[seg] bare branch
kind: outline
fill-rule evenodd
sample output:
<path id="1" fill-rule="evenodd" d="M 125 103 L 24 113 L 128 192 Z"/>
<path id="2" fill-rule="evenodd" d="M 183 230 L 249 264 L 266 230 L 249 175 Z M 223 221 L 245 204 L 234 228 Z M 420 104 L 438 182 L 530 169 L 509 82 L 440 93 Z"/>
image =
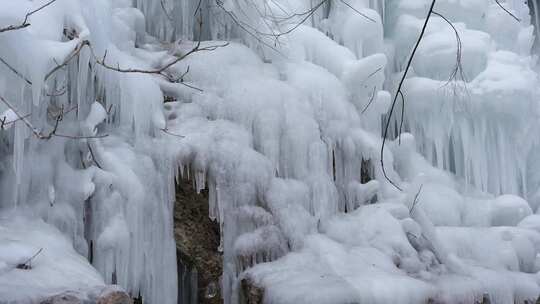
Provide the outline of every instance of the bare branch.
<path id="1" fill-rule="evenodd" d="M 57 137 L 65 138 L 70 139 L 96 139 L 105 138 L 109 136 L 108 134 L 104 134 L 88 136 L 75 135 L 71 135 L 55 133 L 53 135 Z"/>
<path id="2" fill-rule="evenodd" d="M 364 79 L 362 83 L 363 83 L 375 75 L 375 74 L 383 69 L 383 67 L 380 67 L 378 68 L 367 76 L 366 79 Z"/>
<path id="3" fill-rule="evenodd" d="M 521 20 L 511 12 L 502 5 L 499 1 L 500 0 L 494 0 L 499 7 L 503 10 L 510 16 L 518 22 L 521 22 Z"/>
<path id="4" fill-rule="evenodd" d="M 302 18 L 290 28 L 285 31 L 277 33 L 262 32 L 249 24 L 240 20 L 234 12 L 228 10 L 223 6 L 223 2 L 220 0 L 216 0 L 216 5 L 222 9 L 238 27 L 264 45 L 281 54 L 278 50 L 261 39 L 259 36 L 269 36 L 274 38 L 276 45 L 281 36 L 286 35 L 294 31 L 312 17 L 316 12 L 320 8 L 326 3 L 330 2 L 330 0 L 322 0 L 316 4 L 316 5 L 305 11 L 300 13 L 292 13 L 285 17 L 276 17 L 272 16 L 271 20 L 277 23 L 287 21 L 297 17 Z M 363 13 L 344 0 L 339 0 L 345 5 L 356 13 L 370 21 L 376 23 L 377 21 Z M 269 17 L 259 12 L 263 21 L 268 25 L 266 21 Z M 279 7 L 283 13 L 287 13 L 283 8 Z M 259 11 L 257 7 L 255 8 Z"/>
<path id="5" fill-rule="evenodd" d="M 107 69 L 122 73 L 130 73 L 153 74 L 159 75 L 165 78 L 170 82 L 176 83 L 180 83 L 184 85 L 197 90 L 202 91 L 202 90 L 193 86 L 187 84 L 183 82 L 183 78 L 190 71 L 188 66 L 188 70 L 178 77 L 173 76 L 167 73 L 166 74 L 166 70 L 194 53 L 204 51 L 213 51 L 219 48 L 228 46 L 228 43 L 223 43 L 223 44 L 204 47 L 200 46 L 201 42 L 199 41 L 191 50 L 184 54 L 175 58 L 168 63 L 159 68 L 155 69 L 122 68 L 120 66 L 118 62 L 116 66 L 110 64 L 105 61 L 105 55 L 103 58 L 99 58 L 95 53 L 93 49 L 89 44 L 90 49 L 96 63 L 102 66 Z"/>
<path id="6" fill-rule="evenodd" d="M 320 3 L 306 12 L 304 17 L 294 26 L 288 30 L 284 32 L 278 33 L 280 34 L 268 34 L 276 37 L 276 39 L 281 36 L 284 35 L 291 33 L 293 31 L 307 21 L 321 6 L 329 0 L 322 0 Z"/>
<path id="7" fill-rule="evenodd" d="M 183 55 L 176 58 L 160 68 L 154 69 L 123 68 L 120 67 L 119 63 L 115 66 L 110 64 L 105 61 L 105 56 L 102 58 L 97 57 L 95 53 L 92 48 L 90 48 L 92 55 L 94 58 L 96 63 L 102 66 L 107 69 L 123 73 L 133 73 L 152 74 L 156 74 L 162 76 L 171 82 L 179 82 L 182 77 L 186 75 L 186 73 L 182 74 L 180 78 L 176 78 L 164 72 L 167 70 L 167 69 L 184 59 L 188 56 L 196 52 L 201 51 L 211 51 L 224 46 L 228 45 L 228 43 L 224 43 L 226 44 L 216 46 L 208 47 L 201 48 L 198 44 L 191 50 L 187 53 Z"/>
<path id="8" fill-rule="evenodd" d="M 103 170 L 102 166 L 99 163 L 96 158 L 89 142 L 87 142 L 87 146 L 89 150 L 91 156 L 93 160 L 97 167 Z"/>
<path id="9" fill-rule="evenodd" d="M 164 0 L 160 0 L 160 4 L 163 11 L 165 15 L 170 22 L 173 22 L 173 19 L 168 12 L 165 6 Z"/>
<path id="10" fill-rule="evenodd" d="M 358 14 L 367 19 L 371 21 L 372 22 L 376 23 L 377 21 L 373 19 L 365 14 L 361 12 L 356 9 L 351 5 L 345 1 L 344 0 L 340 0 L 340 2 L 341 2 L 354 11 Z"/>
<path id="11" fill-rule="evenodd" d="M 3 97 L 0 94 L 0 101 L 1 101 L 8 106 L 7 107 L 13 111 L 18 118 L 20 120 L 29 128 L 36 137 L 41 138 L 42 136 L 40 132 L 33 126 L 31 122 L 27 119 L 28 115 L 23 116 L 15 109 L 14 105 L 13 105 Z"/>
<path id="12" fill-rule="evenodd" d="M 364 114 L 369 107 L 371 105 L 375 98 L 376 92 L 376 87 L 374 87 L 368 103 L 361 112 L 361 114 Z"/>
<path id="13" fill-rule="evenodd" d="M 53 3 L 57 1 L 58 0 L 50 0 L 50 1 L 41 6 L 34 10 L 27 13 L 22 23 L 18 25 L 10 25 L 6 27 L 2 28 L 0 28 L 0 33 L 10 31 L 22 29 L 27 27 L 31 25 L 28 21 L 29 17 L 34 14 L 45 8 Z"/>
<path id="14" fill-rule="evenodd" d="M 52 130 L 45 134 L 37 129 L 28 119 L 29 115 L 21 115 L 16 109 L 10 102 L 0 95 L 0 101 L 7 105 L 7 107 L 13 111 L 18 118 L 18 119 L 10 123 L 21 120 L 27 127 L 33 133 L 36 138 L 43 140 L 47 140 L 53 137 L 59 137 L 71 139 L 80 139 L 99 138 L 103 138 L 108 136 L 108 134 L 99 135 L 93 136 L 81 136 L 75 135 L 59 134 L 57 131 L 60 123 L 67 112 L 64 112 L 62 107 L 61 113 L 57 115 L 55 119 L 55 123 Z M 74 110 L 72 109 L 68 111 L 68 112 Z"/>
<path id="15" fill-rule="evenodd" d="M 56 132 L 58 128 L 60 122 L 63 118 L 63 106 L 62 109 L 62 113 L 61 113 L 56 117 L 54 126 L 52 130 L 46 135 L 42 135 L 42 138 L 40 139 L 49 139 L 56 134 Z"/>
<path id="16" fill-rule="evenodd" d="M 7 117 L 4 116 L 1 120 L 0 129 L 5 129 L 6 127 L 7 126 L 23 119 L 31 116 L 31 114 L 27 114 L 14 120 L 7 122 L 6 123 Z"/>
<path id="17" fill-rule="evenodd" d="M 74 49 L 66 58 L 63 62 L 59 64 L 57 62 L 57 66 L 47 73 L 44 79 L 45 81 L 49 78 L 56 72 L 60 69 L 68 64 L 74 58 L 80 53 L 84 46 L 90 46 L 90 42 L 88 40 L 84 40 L 77 44 L 77 45 Z"/>
<path id="18" fill-rule="evenodd" d="M 30 262 L 35 258 L 43 251 L 43 248 L 40 248 L 35 254 L 24 262 L 17 265 L 16 268 L 19 269 L 27 270 L 32 268 Z"/>
<path id="19" fill-rule="evenodd" d="M 403 124 L 404 120 L 405 108 L 405 99 L 403 94 L 400 90 L 398 93 L 399 93 L 402 101 L 401 115 L 399 131 L 398 132 L 398 144 L 401 145 L 401 137 Z"/>
<path id="20" fill-rule="evenodd" d="M 196 8 L 194 12 L 194 16 L 199 12 L 201 8 L 202 0 L 199 0 Z"/>
<path id="21" fill-rule="evenodd" d="M 432 14 L 436 0 L 432 0 L 432 2 L 429 9 L 424 23 L 420 34 L 416 42 L 411 54 L 409 58 L 404 72 L 400 80 L 396 93 L 392 102 L 390 110 L 385 127 L 382 144 L 380 152 L 380 160 L 383 174 L 387 181 L 394 186 L 398 190 L 403 191 L 400 187 L 388 177 L 386 170 L 384 166 L 384 148 L 388 134 L 391 119 L 397 100 L 398 96 L 406 77 L 412 63 L 413 58 L 425 33 L 426 28 Z"/>
<path id="22" fill-rule="evenodd" d="M 463 71 L 462 62 L 462 42 L 459 33 L 456 28 L 446 17 L 439 13 L 433 10 L 433 14 L 438 16 L 443 19 L 446 23 L 450 25 L 455 34 L 457 51 L 456 52 L 456 64 L 446 84 L 447 86 L 451 82 L 456 80 L 459 75 L 462 81 L 466 81 Z"/>
<path id="23" fill-rule="evenodd" d="M 32 85 L 32 82 L 21 73 L 14 68 L 9 64 L 2 58 L 0 56 L 0 62 L 2 63 L 15 74 L 25 81 L 27 84 Z"/>
<path id="24" fill-rule="evenodd" d="M 269 44 L 263 40 L 258 36 L 259 32 L 248 24 L 246 24 L 240 21 L 233 12 L 229 11 L 224 7 L 222 2 L 220 1 L 222 0 L 216 0 L 216 2 L 217 6 L 223 10 L 239 28 L 245 32 L 256 40 L 260 43 L 271 49 L 277 53 L 281 55 L 283 55 L 282 53 L 273 46 Z M 248 27 L 252 29 L 254 31 L 253 32 L 248 29 Z"/>
<path id="25" fill-rule="evenodd" d="M 160 130 L 167 134 L 173 136 L 181 138 L 185 138 L 185 136 L 181 135 L 175 134 L 169 131 L 168 130 L 167 128 L 164 128 Z"/>
<path id="26" fill-rule="evenodd" d="M 422 190 L 423 186 L 423 184 L 422 184 L 419 189 L 414 198 L 413 203 L 410 210 L 409 209 L 409 214 L 413 214 L 412 213 L 418 202 L 419 196 Z"/>

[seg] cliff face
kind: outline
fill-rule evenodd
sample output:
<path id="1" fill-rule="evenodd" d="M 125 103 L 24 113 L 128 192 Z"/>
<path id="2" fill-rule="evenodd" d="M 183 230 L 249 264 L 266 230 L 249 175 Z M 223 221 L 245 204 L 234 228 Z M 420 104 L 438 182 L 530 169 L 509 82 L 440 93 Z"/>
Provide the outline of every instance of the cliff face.
<path id="1" fill-rule="evenodd" d="M 174 218 L 174 230 L 177 248 L 179 292 L 178 297 L 179 303 L 197 303 L 214 304 L 222 302 L 219 290 L 220 283 L 220 277 L 222 273 L 222 257 L 218 250 L 219 244 L 219 226 L 208 217 L 208 196 L 207 191 L 197 194 L 190 181 L 183 180 L 177 185 Z"/>

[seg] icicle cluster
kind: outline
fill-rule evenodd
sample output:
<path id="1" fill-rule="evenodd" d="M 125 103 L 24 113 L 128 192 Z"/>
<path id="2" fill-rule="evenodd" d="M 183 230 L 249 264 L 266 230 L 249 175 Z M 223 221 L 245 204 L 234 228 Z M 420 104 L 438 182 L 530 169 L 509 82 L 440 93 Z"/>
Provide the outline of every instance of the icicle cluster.
<path id="1" fill-rule="evenodd" d="M 100 57 L 115 66 L 151 69 L 153 64 L 133 56 L 136 44 L 148 41 L 144 28 L 144 16 L 127 1 L 100 1 L 94 2 L 57 0 L 29 17 L 29 26 L 0 34 L 0 95 L 6 102 L 0 103 L 0 113 L 12 113 L 9 119 L 15 122 L 0 130 L 0 194 L 0 214 L 14 213 L 30 219 L 37 217 L 54 226 L 65 235 L 79 254 L 86 258 L 100 273 L 106 283 L 119 284 L 135 297 L 140 294 L 152 303 L 176 303 L 176 289 L 175 246 L 172 234 L 172 213 L 174 194 L 172 160 L 163 153 L 153 150 L 156 131 L 163 128 L 162 93 L 154 77 L 141 74 L 125 74 L 110 70 L 96 63 Z M 32 291 L 33 285 L 22 289 L 11 286 L 0 292 L 0 298 L 17 300 L 30 294 L 48 294 L 62 282 L 79 281 L 77 268 L 73 268 L 70 274 L 60 280 L 53 276 L 38 284 L 44 290 Z M 26 13 L 41 7 L 45 1 L 1 1 L 0 27 L 21 23 Z M 56 244 L 43 244 L 44 257 L 49 256 Z M 0 226 L 10 226 L 10 217 L 1 217 Z M 17 241 L 28 246 L 39 246 L 22 237 Z M 44 259 L 39 267 L 49 267 Z"/>

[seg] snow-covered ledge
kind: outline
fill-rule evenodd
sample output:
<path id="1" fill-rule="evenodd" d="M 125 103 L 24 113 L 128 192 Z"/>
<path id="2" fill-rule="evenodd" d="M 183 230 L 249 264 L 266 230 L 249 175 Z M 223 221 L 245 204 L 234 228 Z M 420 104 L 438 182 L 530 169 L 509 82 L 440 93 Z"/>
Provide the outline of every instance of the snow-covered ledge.
<path id="1" fill-rule="evenodd" d="M 88 263 L 87 259 L 81 256 L 74 250 L 70 240 L 54 227 L 41 220 L 11 213 L 0 218 L 0 269 L 0 303 L 41 303 L 45 304 L 72 303 L 125 304 L 131 303 L 131 298 L 119 287 L 115 285 L 106 285 L 101 275 Z"/>

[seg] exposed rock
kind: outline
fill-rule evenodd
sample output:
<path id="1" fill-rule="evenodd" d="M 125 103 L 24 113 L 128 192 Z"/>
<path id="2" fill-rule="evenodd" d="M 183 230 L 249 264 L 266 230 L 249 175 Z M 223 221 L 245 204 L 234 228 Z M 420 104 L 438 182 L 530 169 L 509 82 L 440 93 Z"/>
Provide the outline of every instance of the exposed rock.
<path id="1" fill-rule="evenodd" d="M 241 282 L 241 299 L 242 303 L 247 304 L 262 304 L 263 302 L 264 290 L 260 287 L 259 287 L 252 283 L 252 281 L 248 279 L 242 279 Z"/>
<path id="2" fill-rule="evenodd" d="M 131 297 L 124 291 L 120 287 L 115 285 L 114 285 L 92 289 L 87 293 L 66 292 L 46 298 L 38 303 L 43 304 L 113 304 L 133 304 Z"/>
<path id="3" fill-rule="evenodd" d="M 125 292 L 120 290 L 115 290 L 107 289 L 101 293 L 98 298 L 96 304 L 132 304 L 133 302 L 129 295 Z"/>
<path id="4" fill-rule="evenodd" d="M 174 216 L 175 224 L 175 237 L 177 245 L 178 268 L 179 274 L 179 303 L 190 303 L 215 304 L 222 303 L 220 288 L 220 279 L 222 272 L 222 256 L 218 250 L 219 244 L 219 225 L 215 222 L 210 220 L 208 208 L 208 196 L 207 191 L 197 194 L 190 181 L 183 180 L 177 185 L 176 194 L 176 200 Z M 197 298 L 194 294 L 197 289 Z"/>
<path id="5" fill-rule="evenodd" d="M 83 303 L 79 296 L 76 295 L 71 293 L 66 292 L 58 295 L 55 295 L 44 300 L 39 303 L 41 304 L 81 304 Z"/>

